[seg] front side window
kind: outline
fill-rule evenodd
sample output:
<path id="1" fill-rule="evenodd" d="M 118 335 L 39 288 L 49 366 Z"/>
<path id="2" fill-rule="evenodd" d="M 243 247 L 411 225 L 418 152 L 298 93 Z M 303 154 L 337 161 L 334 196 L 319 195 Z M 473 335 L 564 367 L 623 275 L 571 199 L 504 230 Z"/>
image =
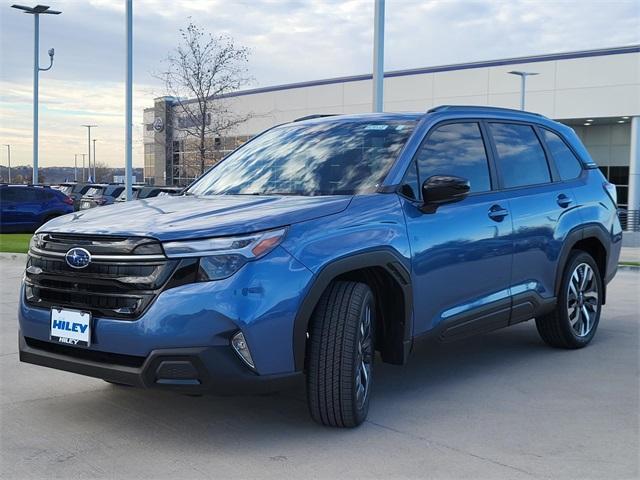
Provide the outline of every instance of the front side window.
<path id="1" fill-rule="evenodd" d="M 417 157 L 419 181 L 423 182 L 433 175 L 452 175 L 462 177 L 469 180 L 472 193 L 483 192 L 491 190 L 491 183 L 487 155 L 479 124 L 474 122 L 464 122 L 443 125 L 430 132 L 428 138 L 419 149 Z"/>
<path id="2" fill-rule="evenodd" d="M 501 177 L 504 188 L 518 187 L 546 183 L 551 181 L 549 169 L 544 151 L 533 128 L 528 125 L 496 123 L 489 123 L 490 129 L 497 151 L 497 167 Z"/>
<path id="3" fill-rule="evenodd" d="M 562 180 L 568 180 L 573 179 L 579 176 L 582 170 L 581 163 L 579 160 L 558 135 L 546 129 L 542 129 L 544 140 L 553 158 L 559 174 Z"/>
<path id="4" fill-rule="evenodd" d="M 229 155 L 187 190 L 186 194 L 203 195 L 226 194 L 261 195 L 347 195 L 372 192 L 385 176 L 415 127 L 416 120 L 363 120 L 291 124 L 275 128 L 262 134 Z"/>

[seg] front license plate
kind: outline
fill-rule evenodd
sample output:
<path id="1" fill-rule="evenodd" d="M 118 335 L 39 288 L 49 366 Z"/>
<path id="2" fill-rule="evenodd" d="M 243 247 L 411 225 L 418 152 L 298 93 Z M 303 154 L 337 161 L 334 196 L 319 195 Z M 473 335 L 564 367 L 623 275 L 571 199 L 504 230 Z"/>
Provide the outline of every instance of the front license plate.
<path id="1" fill-rule="evenodd" d="M 77 346 L 90 346 L 91 322 L 91 313 L 77 310 L 70 310 L 53 307 L 51 310 L 50 339 L 57 342 Z"/>
<path id="2" fill-rule="evenodd" d="M 89 209 L 90 207 L 90 203 L 88 202 L 82 202 L 80 208 L 83 209 Z"/>

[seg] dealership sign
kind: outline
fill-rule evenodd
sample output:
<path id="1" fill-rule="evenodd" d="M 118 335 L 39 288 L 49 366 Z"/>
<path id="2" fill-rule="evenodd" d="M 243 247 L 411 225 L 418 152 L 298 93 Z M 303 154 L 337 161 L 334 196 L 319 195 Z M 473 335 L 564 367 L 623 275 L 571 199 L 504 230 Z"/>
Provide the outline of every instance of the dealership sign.
<path id="1" fill-rule="evenodd" d="M 155 132 L 159 133 L 163 131 L 164 129 L 164 123 L 161 117 L 156 117 L 153 123 L 153 128 Z"/>

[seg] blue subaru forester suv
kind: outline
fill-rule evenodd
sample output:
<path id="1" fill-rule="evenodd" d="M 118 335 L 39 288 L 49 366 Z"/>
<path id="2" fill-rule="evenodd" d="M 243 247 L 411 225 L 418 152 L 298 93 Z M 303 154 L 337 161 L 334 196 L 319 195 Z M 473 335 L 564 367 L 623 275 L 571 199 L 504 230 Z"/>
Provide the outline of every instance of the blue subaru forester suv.
<path id="1" fill-rule="evenodd" d="M 486 107 L 442 106 L 423 114 L 377 114 L 309 117 L 270 129 L 245 144 L 193 183 L 182 196 L 154 198 L 67 215 L 43 225 L 32 239 L 19 308 L 20 360 L 100 378 L 112 383 L 167 389 L 188 393 L 279 388 L 304 378 L 311 416 L 323 425 L 354 427 L 366 419 L 372 388 L 375 351 L 385 363 L 403 364 L 416 341 L 429 338 L 447 342 L 533 319 L 544 342 L 554 347 L 581 348 L 593 340 L 608 284 L 616 272 L 622 237 L 614 191 L 571 129 L 537 114 Z"/>

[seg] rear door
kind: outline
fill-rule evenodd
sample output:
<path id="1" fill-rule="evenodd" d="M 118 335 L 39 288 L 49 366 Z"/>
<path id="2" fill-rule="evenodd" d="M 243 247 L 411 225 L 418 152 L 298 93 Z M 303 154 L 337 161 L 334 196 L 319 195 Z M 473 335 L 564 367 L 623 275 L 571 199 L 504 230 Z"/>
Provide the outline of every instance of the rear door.
<path id="1" fill-rule="evenodd" d="M 491 121 L 486 124 L 493 143 L 496 167 L 502 191 L 508 193 L 513 228 L 514 249 L 511 290 L 513 299 L 513 309 L 511 323 L 531 318 L 537 308 L 554 297 L 555 275 L 559 255 L 566 232 L 572 223 L 564 220 L 566 215 L 571 215 L 575 204 L 574 192 L 567 184 L 560 182 L 554 165 L 550 161 L 541 141 L 539 128 L 529 124 Z"/>
<path id="2" fill-rule="evenodd" d="M 443 339 L 454 339 L 508 325 L 511 302 L 509 289 L 512 258 L 512 228 L 506 196 L 494 188 L 496 182 L 490 172 L 490 153 L 485 146 L 485 133 L 480 121 L 455 121 L 434 126 L 427 135 L 405 177 L 401 195 L 412 253 L 412 273 L 414 293 L 414 336 L 438 328 Z M 460 202 L 442 205 L 433 213 L 423 213 L 420 209 L 420 185 L 431 175 L 455 175 L 469 179 L 471 187 L 471 194 Z"/>

